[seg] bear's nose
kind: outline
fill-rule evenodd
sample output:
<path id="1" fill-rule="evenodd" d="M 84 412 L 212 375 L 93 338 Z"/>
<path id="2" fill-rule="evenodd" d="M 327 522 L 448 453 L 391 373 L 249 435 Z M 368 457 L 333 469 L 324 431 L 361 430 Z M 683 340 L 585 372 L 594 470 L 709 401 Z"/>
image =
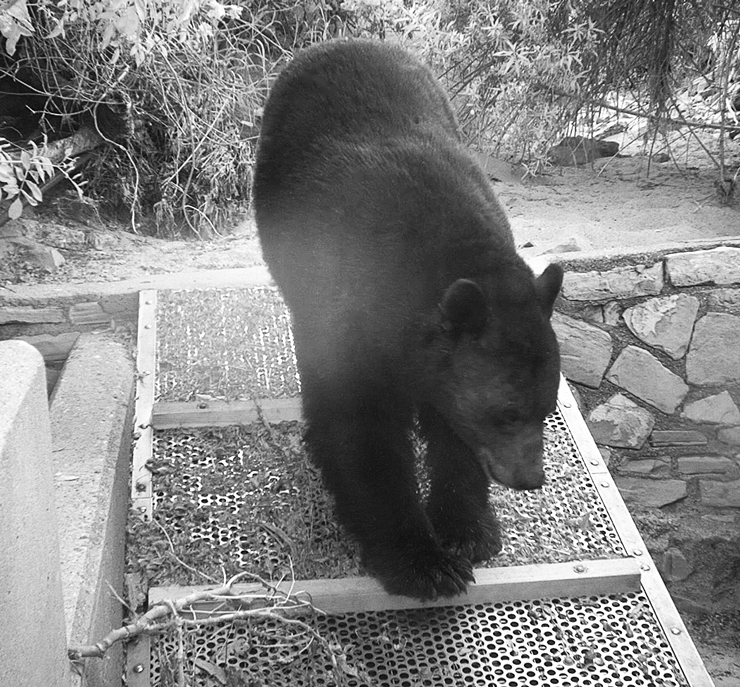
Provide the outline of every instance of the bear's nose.
<path id="1" fill-rule="evenodd" d="M 513 484 L 508 485 L 517 490 L 533 490 L 542 488 L 545 482 L 545 473 L 541 463 L 537 466 L 516 470 L 513 479 Z"/>

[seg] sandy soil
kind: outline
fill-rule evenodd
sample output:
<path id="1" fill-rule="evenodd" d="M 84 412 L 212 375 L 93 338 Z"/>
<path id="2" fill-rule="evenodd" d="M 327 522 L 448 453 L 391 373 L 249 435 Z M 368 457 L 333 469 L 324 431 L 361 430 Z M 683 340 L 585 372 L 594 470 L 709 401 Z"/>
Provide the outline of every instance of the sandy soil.
<path id="1" fill-rule="evenodd" d="M 654 148 L 653 155 L 669 149 L 674 158 L 661 164 L 645 154 L 643 146 L 623 135 L 621 156 L 599 160 L 587 167 L 556 167 L 539 177 L 517 180 L 523 170 L 506 167 L 499 176 L 508 180 L 494 185 L 508 214 L 517 244 L 528 254 L 559 250 L 631 249 L 662 244 L 740 235 L 740 189 L 736 190 L 733 202 L 726 203 L 717 188 L 718 171 L 698 144 L 689 144 L 677 134 L 670 148 Z M 28 236 L 60 249 L 67 263 L 53 274 L 20 274 L 24 281 L 82 282 L 114 281 L 148 274 L 252 266 L 262 261 L 253 223 L 246 217 L 229 228 L 221 238 L 207 242 L 196 240 L 163 240 L 131 233 L 123 227 L 110 228 L 85 207 L 61 195 L 35 217 L 26 214 L 19 222 Z M 740 167 L 740 138 L 728 143 L 726 158 L 730 176 Z M 716 150 L 717 137 L 707 137 L 704 144 Z"/>

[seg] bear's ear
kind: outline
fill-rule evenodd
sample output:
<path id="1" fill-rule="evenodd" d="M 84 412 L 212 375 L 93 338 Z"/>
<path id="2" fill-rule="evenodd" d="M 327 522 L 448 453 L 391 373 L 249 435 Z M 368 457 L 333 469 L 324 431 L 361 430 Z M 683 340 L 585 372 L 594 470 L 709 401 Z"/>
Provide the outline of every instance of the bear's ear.
<path id="1" fill-rule="evenodd" d="M 559 265 L 552 262 L 535 281 L 535 285 L 538 301 L 545 314 L 548 319 L 551 317 L 555 300 L 557 297 L 561 287 L 563 279 L 563 268 Z"/>
<path id="2" fill-rule="evenodd" d="M 488 320 L 488 311 L 484 295 L 477 283 L 467 279 L 458 279 L 448 287 L 439 305 L 443 320 L 442 325 L 446 331 L 467 331 L 474 334 L 481 333 Z"/>

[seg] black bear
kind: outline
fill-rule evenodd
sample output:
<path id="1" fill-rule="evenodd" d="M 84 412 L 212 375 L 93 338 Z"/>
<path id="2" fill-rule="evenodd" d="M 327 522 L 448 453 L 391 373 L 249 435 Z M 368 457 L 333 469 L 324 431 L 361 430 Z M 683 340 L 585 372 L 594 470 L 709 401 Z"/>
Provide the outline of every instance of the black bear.
<path id="1" fill-rule="evenodd" d="M 364 565 L 390 593 L 425 599 L 461 594 L 473 579 L 472 564 L 493 557 L 501 548 L 499 528 L 488 499 L 490 479 L 516 489 L 535 489 L 543 486 L 543 420 L 555 408 L 559 377 L 559 351 L 549 319 L 562 281 L 562 268 L 552 264 L 537 278 L 517 254 L 508 222 L 486 177 L 464 146 L 451 104 L 429 69 L 401 48 L 381 42 L 338 39 L 302 51 L 276 80 L 264 110 L 253 188 L 257 226 L 265 260 L 290 309 L 301 382 L 307 447 L 335 500 L 338 518 L 359 544 Z M 425 505 L 420 500 L 412 438 L 415 425 L 426 441 L 430 491 Z"/>

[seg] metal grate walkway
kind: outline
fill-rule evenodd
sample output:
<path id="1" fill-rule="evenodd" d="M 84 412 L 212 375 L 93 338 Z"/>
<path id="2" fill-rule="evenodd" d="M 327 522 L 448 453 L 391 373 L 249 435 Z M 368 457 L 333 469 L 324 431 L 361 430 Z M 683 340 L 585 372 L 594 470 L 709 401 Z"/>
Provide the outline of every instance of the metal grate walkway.
<path id="1" fill-rule="evenodd" d="M 164 535 L 146 539 L 153 556 L 158 547 L 176 546 L 181 559 L 197 563 L 149 590 L 150 604 L 183 597 L 202 587 L 202 573 L 220 580 L 244 569 L 276 582 L 279 589 L 307 595 L 326 615 L 297 616 L 301 624 L 288 628 L 280 621 L 217 622 L 224 609 L 192 608 L 192 618 L 210 617 L 209 625 L 140 640 L 128 648 L 129 687 L 174 685 L 174 657 L 186 665 L 194 685 L 320 685 L 375 686 L 460 685 L 644 685 L 708 687 L 712 684 L 576 406 L 569 388 L 562 382 L 557 411 L 546 421 L 546 487 L 534 493 L 492 488 L 491 496 L 505 531 L 504 552 L 475 572 L 477 582 L 464 597 L 427 604 L 384 594 L 373 580 L 361 577 L 355 551 L 338 530 L 318 475 L 308 463 L 300 439 L 300 394 L 288 314 L 275 289 L 258 287 L 142 293 L 140 301 L 137 420 L 132 482 L 132 503 L 144 520 L 155 519 Z"/>

